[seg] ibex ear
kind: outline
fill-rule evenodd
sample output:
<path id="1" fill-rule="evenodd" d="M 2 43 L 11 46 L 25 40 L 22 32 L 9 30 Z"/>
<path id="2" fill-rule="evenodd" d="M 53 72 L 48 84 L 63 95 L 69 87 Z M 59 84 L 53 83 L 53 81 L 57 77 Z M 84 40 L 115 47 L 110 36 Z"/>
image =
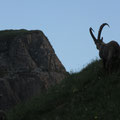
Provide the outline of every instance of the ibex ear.
<path id="1" fill-rule="evenodd" d="M 102 43 L 103 41 L 103 36 L 101 39 Z"/>

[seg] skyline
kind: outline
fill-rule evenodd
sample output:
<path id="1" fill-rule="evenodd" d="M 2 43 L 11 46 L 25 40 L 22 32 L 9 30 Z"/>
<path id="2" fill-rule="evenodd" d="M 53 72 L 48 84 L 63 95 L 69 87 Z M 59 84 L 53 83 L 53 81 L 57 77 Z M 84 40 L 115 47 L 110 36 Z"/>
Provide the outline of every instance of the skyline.
<path id="1" fill-rule="evenodd" d="M 120 32 L 119 28 L 120 24 L 120 17 L 119 13 L 120 9 L 119 4 L 120 6 L 120 1 L 116 0 L 106 1 L 103 0 L 99 1 L 93 0 L 89 1 L 85 0 L 69 0 L 63 1 L 65 0 L 58 1 L 54 0 L 48 1 L 50 0 L 35 0 L 28 0 L 24 1 L 24 0 L 19 1 L 11 0 L 12 1 L 6 0 L 0 0 L 0 13 L 1 19 L 0 30 L 13 29 L 42 30 L 50 42 L 54 49 L 56 54 L 62 63 L 65 67 L 67 71 L 79 71 L 94 59 L 99 58 L 97 49 L 89 33 L 89 29 L 91 26 L 94 30 L 96 36 L 100 25 L 105 22 L 109 24 L 111 28 L 105 27 L 102 33 L 102 35 L 104 38 L 104 42 L 108 42 L 112 40 L 116 40 L 120 45 Z"/>

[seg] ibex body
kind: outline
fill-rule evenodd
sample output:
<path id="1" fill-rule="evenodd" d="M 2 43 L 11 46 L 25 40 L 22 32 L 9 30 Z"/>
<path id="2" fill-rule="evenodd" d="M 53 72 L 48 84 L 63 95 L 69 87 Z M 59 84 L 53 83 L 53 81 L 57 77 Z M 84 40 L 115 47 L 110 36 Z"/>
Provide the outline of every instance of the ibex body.
<path id="1" fill-rule="evenodd" d="M 93 29 L 91 27 L 89 30 L 92 37 L 95 43 L 97 48 L 99 51 L 99 55 L 103 62 L 103 64 L 104 68 L 110 72 L 113 68 L 115 65 L 116 67 L 115 63 L 116 65 L 119 59 L 120 49 L 119 44 L 115 41 L 111 41 L 108 43 L 104 43 L 103 40 L 103 36 L 101 39 L 101 34 L 102 30 L 105 25 L 110 26 L 106 23 L 105 23 L 101 25 L 98 32 L 98 36 L 97 40 L 93 33 Z"/>

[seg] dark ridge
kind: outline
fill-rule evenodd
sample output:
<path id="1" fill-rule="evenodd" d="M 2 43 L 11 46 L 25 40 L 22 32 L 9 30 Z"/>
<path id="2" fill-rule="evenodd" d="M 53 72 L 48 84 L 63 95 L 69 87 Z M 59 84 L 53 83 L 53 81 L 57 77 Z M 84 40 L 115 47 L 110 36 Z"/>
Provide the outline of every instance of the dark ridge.
<path id="1" fill-rule="evenodd" d="M 33 33 L 40 33 L 40 31 L 42 35 L 43 33 L 43 32 L 39 30 L 28 30 L 24 29 L 16 30 L 11 29 L 9 30 L 1 30 L 0 33 L 0 40 L 10 40 L 16 37 L 17 36 L 28 34 Z"/>

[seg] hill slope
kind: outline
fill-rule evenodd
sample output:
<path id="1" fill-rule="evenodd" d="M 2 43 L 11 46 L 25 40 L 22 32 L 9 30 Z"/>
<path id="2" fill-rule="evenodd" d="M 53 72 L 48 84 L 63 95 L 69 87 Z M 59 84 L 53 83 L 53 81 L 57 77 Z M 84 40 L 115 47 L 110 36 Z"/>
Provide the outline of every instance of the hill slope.
<path id="1" fill-rule="evenodd" d="M 120 120 L 120 72 L 114 73 L 111 75 L 107 75 L 103 70 L 101 66 L 101 61 L 94 61 L 81 71 L 81 72 L 72 74 L 60 84 L 53 87 L 53 88 L 49 89 L 49 91 L 50 92 L 41 94 L 39 97 L 34 98 L 26 103 L 17 106 L 12 110 L 8 113 L 9 120 Z"/>

